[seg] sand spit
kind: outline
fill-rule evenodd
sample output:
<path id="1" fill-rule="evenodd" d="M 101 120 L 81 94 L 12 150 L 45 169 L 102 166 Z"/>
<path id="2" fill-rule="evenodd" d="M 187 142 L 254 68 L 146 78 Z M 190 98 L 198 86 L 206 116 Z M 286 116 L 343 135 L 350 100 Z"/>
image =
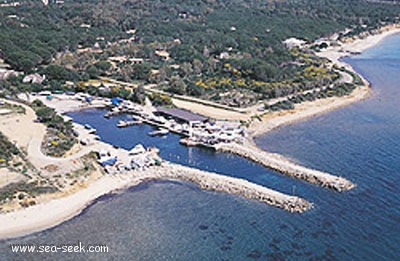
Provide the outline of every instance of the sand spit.
<path id="1" fill-rule="evenodd" d="M 267 167 L 278 171 L 289 176 L 307 181 L 317 185 L 335 190 L 339 192 L 349 190 L 355 187 L 354 184 L 346 179 L 316 170 L 304 167 L 292 162 L 281 155 L 266 152 L 251 145 L 242 145 L 231 143 L 229 144 L 220 144 L 216 146 L 216 149 L 220 151 L 232 153 L 246 158 Z"/>

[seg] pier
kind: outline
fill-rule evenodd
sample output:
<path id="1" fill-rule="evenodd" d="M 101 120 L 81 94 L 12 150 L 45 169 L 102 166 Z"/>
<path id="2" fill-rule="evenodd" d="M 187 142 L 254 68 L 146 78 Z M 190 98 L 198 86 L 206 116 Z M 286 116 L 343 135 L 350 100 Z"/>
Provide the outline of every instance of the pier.
<path id="1" fill-rule="evenodd" d="M 344 178 L 336 176 L 316 170 L 304 167 L 292 162 L 280 155 L 263 151 L 251 145 L 241 145 L 233 143 L 222 143 L 215 145 L 216 150 L 235 154 L 246 158 L 267 167 L 278 171 L 289 176 L 310 182 L 314 184 L 341 192 L 349 190 L 355 187 L 355 184 Z"/>
<path id="2" fill-rule="evenodd" d="M 242 196 L 247 198 L 256 200 L 292 212 L 301 213 L 311 208 L 312 204 L 304 199 L 294 196 L 287 195 L 248 181 L 243 179 L 232 177 L 188 167 L 162 160 L 158 155 L 158 151 L 156 148 L 137 150 L 134 154 L 124 149 L 117 148 L 98 140 L 93 140 L 85 147 L 84 151 L 97 151 L 101 157 L 104 152 L 107 159 L 112 158 L 112 162 L 105 161 L 110 166 L 104 166 L 104 169 L 109 176 L 124 176 L 128 178 L 140 179 L 141 181 L 163 179 L 170 179 L 186 181 L 198 184 L 201 189 L 228 193 Z M 75 128 L 85 129 L 80 124 L 75 124 Z M 89 136 L 92 134 L 86 134 L 81 131 L 83 136 Z M 136 162 L 135 167 L 132 166 L 132 162 Z M 99 160 L 99 163 L 104 163 L 104 160 Z"/>
<path id="3" fill-rule="evenodd" d="M 243 179 L 226 176 L 200 170 L 176 164 L 164 162 L 161 166 L 149 169 L 149 172 L 151 172 L 150 179 L 174 179 L 186 181 L 198 184 L 201 189 L 216 191 L 243 196 L 250 199 L 254 199 L 272 206 L 278 207 L 291 212 L 301 213 L 311 208 L 312 204 L 304 199 L 294 196 L 290 196 L 267 188 L 260 185 L 255 184 Z"/>

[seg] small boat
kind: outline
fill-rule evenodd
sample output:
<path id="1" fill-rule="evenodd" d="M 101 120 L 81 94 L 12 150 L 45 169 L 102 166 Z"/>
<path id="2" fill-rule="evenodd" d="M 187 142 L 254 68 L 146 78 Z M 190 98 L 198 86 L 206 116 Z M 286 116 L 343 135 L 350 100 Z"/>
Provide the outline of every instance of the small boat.
<path id="1" fill-rule="evenodd" d="M 169 130 L 167 129 L 161 128 L 161 129 L 153 131 L 148 133 L 148 135 L 153 136 L 161 136 L 165 135 L 169 133 Z"/>
<path id="2" fill-rule="evenodd" d="M 130 126 L 140 124 L 143 122 L 140 120 L 120 120 L 117 125 L 117 127 L 121 128 Z"/>
<path id="3" fill-rule="evenodd" d="M 190 146 L 188 147 L 193 146 L 197 146 L 199 143 L 191 139 L 187 138 L 183 138 L 181 139 L 180 139 L 179 143 L 183 145 Z"/>
<path id="4" fill-rule="evenodd" d="M 88 130 L 90 134 L 92 134 L 96 132 L 96 129 L 91 126 L 92 125 L 86 124 L 84 125 L 85 129 L 87 129 Z"/>
<path id="5" fill-rule="evenodd" d="M 137 145 L 132 149 L 129 151 L 129 155 L 134 155 L 141 154 L 146 152 L 146 150 L 142 144 L 139 144 Z"/>

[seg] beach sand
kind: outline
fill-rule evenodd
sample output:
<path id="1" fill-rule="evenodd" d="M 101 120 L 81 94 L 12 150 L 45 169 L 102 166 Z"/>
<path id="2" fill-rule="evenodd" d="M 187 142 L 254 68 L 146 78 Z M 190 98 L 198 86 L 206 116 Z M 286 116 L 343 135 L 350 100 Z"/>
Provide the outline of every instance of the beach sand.
<path id="1" fill-rule="evenodd" d="M 105 176 L 93 182 L 86 187 L 73 194 L 24 209 L 7 213 L 0 214 L 0 238 L 4 238 L 20 236 L 38 231 L 55 226 L 67 220 L 80 213 L 90 202 L 103 195 L 143 182 L 144 178 L 139 176 L 131 175 L 122 175 L 120 176 Z M 357 88 L 350 96 L 339 98 L 337 97 L 299 104 L 294 110 L 281 112 L 265 115 L 262 122 L 254 122 L 250 128 L 250 132 L 252 137 L 281 126 L 341 107 L 368 97 L 371 91 L 367 82 L 364 82 L 366 86 Z M 45 129 L 43 125 L 33 123 L 34 116 L 29 111 L 28 114 L 20 117 L 18 121 L 13 118 L 0 120 L 0 130 L 17 142 L 21 146 L 27 147 L 33 138 L 43 137 Z M 340 63 L 339 58 L 348 55 L 348 52 L 359 52 L 371 47 L 378 43 L 387 36 L 399 32 L 398 28 L 386 32 L 349 43 L 344 45 L 340 48 L 331 48 L 319 54 L 330 59 L 335 63 Z M 31 131 L 27 133 L 27 129 Z"/>
<path id="2" fill-rule="evenodd" d="M 59 224 L 77 215 L 92 201 L 101 196 L 116 190 L 137 184 L 134 179 L 130 180 L 124 180 L 118 177 L 112 176 L 107 176 L 93 182 L 86 188 L 82 189 L 77 192 L 61 198 L 55 199 L 27 208 L 16 211 L 5 213 L 0 215 L 0 222 L 2 225 L 0 229 L 0 238 L 4 238 L 17 237 L 50 228 Z"/>
<path id="3" fill-rule="evenodd" d="M 350 95 L 342 97 L 333 97 L 324 99 L 320 99 L 310 102 L 305 102 L 296 105 L 295 109 L 269 113 L 261 117 L 263 121 L 254 120 L 248 129 L 248 133 L 251 138 L 253 138 L 257 136 L 268 132 L 272 130 L 289 124 L 307 119 L 345 106 L 364 99 L 368 97 L 372 92 L 371 88 L 367 85 L 356 88 Z"/>

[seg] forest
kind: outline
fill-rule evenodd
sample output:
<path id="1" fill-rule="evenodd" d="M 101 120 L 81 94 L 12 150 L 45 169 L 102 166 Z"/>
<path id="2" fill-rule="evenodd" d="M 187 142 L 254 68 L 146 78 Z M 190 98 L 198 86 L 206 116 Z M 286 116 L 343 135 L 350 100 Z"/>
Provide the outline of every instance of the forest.
<path id="1" fill-rule="evenodd" d="M 310 43 L 321 37 L 343 32 L 338 37 L 348 37 L 399 21 L 400 6 L 392 2 L 329 0 L 246 1 L 242 0 L 150 0 L 117 0 L 113 1 L 79 0 L 52 1 L 46 6 L 39 0 L 20 0 L 17 7 L 0 7 L 0 57 L 14 69 L 27 73 L 38 72 L 48 76 L 43 88 L 61 89 L 65 81 L 72 81 L 77 86 L 79 82 L 100 77 L 108 77 L 128 82 L 155 83 L 160 89 L 173 94 L 183 94 L 200 97 L 234 106 L 244 106 L 252 104 L 261 99 L 268 99 L 312 89 L 322 85 L 329 85 L 337 80 L 338 73 L 325 67 L 326 61 L 314 55 L 312 50 L 289 49 L 282 43 L 286 38 L 295 37 Z M 133 63 L 128 59 L 112 63 L 111 58 L 117 56 L 141 59 L 139 63 Z M 25 88 L 42 88 L 41 86 L 20 87 Z M 87 48 L 95 51 L 78 51 Z"/>

